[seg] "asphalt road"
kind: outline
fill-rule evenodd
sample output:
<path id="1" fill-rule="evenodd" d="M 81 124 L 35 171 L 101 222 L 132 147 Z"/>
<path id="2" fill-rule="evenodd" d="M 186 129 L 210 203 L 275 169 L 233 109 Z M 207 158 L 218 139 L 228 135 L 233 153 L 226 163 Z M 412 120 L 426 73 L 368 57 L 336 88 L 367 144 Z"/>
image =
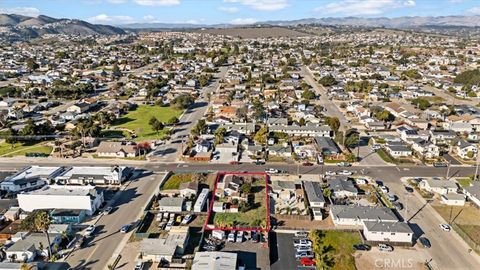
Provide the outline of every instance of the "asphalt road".
<path id="1" fill-rule="evenodd" d="M 130 234 L 121 234 L 119 231 L 122 226 L 128 224 L 133 224 L 137 219 L 150 198 L 158 189 L 160 182 L 163 177 L 163 173 L 147 175 L 132 181 L 125 190 L 121 191 L 116 197 L 117 198 L 113 204 L 114 210 L 111 214 L 100 217 L 96 224 L 97 228 L 93 238 L 88 241 L 85 247 L 74 251 L 66 260 L 73 269 L 89 269 L 94 270 L 101 269 L 105 269 L 111 259 L 113 254 L 120 251 L 122 242 L 124 244 Z"/>
<path id="2" fill-rule="evenodd" d="M 323 106 L 323 107 L 327 109 L 325 115 L 332 117 L 337 117 L 340 121 L 341 127 L 345 127 L 348 123 L 346 118 L 344 114 L 340 111 L 337 105 L 332 101 L 328 99 L 327 91 L 321 84 L 317 83 L 309 69 L 302 65 L 301 73 L 307 83 L 311 85 L 317 94 L 320 94 L 320 100 L 319 104 Z"/>
<path id="3" fill-rule="evenodd" d="M 395 194 L 399 197 L 399 201 L 404 204 L 404 209 L 400 211 L 405 220 L 410 222 L 417 238 L 421 236 L 427 237 L 433 246 L 429 249 L 424 249 L 424 252 L 430 257 L 426 259 L 432 259 L 432 264 L 436 266 L 440 269 L 465 270 L 470 269 L 478 269 L 480 262 L 477 256 L 468 253 L 469 246 L 454 232 L 445 232 L 439 228 L 439 224 L 446 222 L 438 216 L 433 208 L 428 204 L 426 204 L 414 194 L 407 193 L 399 179 L 386 173 L 382 179 L 389 188 L 391 193 Z M 417 246 L 422 246 L 418 242 Z M 422 249 L 422 247 L 417 248 Z"/>
<path id="4" fill-rule="evenodd" d="M 179 156 L 182 148 L 182 144 L 184 144 L 190 133 L 190 131 L 204 115 L 208 108 L 209 103 L 206 99 L 206 94 L 216 91 L 219 85 L 219 81 L 225 76 L 228 67 L 220 67 L 219 71 L 216 75 L 216 80 L 203 89 L 201 95 L 189 109 L 187 109 L 180 119 L 179 123 L 176 126 L 173 131 L 172 139 L 165 144 L 160 146 L 152 152 L 152 153 L 149 157 L 150 160 L 165 162 L 175 162 Z"/>

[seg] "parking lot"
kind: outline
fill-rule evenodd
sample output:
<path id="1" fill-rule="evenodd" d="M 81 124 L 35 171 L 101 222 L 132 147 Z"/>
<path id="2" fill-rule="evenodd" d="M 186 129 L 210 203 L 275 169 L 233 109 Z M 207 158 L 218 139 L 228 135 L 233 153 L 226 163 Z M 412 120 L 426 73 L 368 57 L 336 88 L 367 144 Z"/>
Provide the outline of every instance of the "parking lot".
<path id="1" fill-rule="evenodd" d="M 295 240 L 294 234 L 284 233 L 278 233 L 272 232 L 270 235 L 270 242 L 271 246 L 270 250 L 271 270 L 281 270 L 300 269 L 304 270 L 311 269 L 317 269 L 313 266 L 311 267 L 305 266 L 301 266 L 300 262 L 295 259 L 295 255 L 296 251 L 293 245 L 294 238 Z"/>
<path id="2" fill-rule="evenodd" d="M 269 257 L 269 250 L 265 243 L 255 243 L 251 241 L 245 241 L 241 243 L 236 243 L 226 242 L 225 246 L 222 251 L 230 252 L 234 252 L 238 255 L 239 265 L 245 265 L 245 269 L 269 269 L 270 262 Z"/>

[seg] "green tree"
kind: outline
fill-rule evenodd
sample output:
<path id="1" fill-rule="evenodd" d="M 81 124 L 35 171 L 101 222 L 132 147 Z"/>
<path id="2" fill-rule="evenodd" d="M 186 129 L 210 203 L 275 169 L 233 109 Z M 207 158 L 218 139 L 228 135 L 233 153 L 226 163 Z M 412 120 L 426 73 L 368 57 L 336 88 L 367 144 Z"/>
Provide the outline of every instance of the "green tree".
<path id="1" fill-rule="evenodd" d="M 155 120 L 151 126 L 154 131 L 156 131 L 157 135 L 159 132 L 159 131 L 163 130 L 164 126 L 164 124 L 160 121 L 157 120 L 156 122 Z"/>
<path id="2" fill-rule="evenodd" d="M 29 70 L 34 71 L 39 68 L 39 64 L 35 62 L 36 61 L 32 58 L 28 58 L 26 62 L 27 67 Z"/>
<path id="3" fill-rule="evenodd" d="M 339 119 L 337 118 L 339 117 L 326 117 L 325 120 L 325 124 L 329 126 L 333 131 L 337 132 L 339 129 L 341 124 Z"/>
<path id="4" fill-rule="evenodd" d="M 198 120 L 197 124 L 192 128 L 191 133 L 196 136 L 203 134 L 207 131 L 208 127 L 205 120 L 203 119 L 199 119 L 201 120 Z"/>
<path id="5" fill-rule="evenodd" d="M 319 80 L 319 83 L 323 85 L 324 86 L 329 86 L 336 85 L 338 83 L 332 75 L 328 75 L 323 77 Z"/>
<path id="6" fill-rule="evenodd" d="M 172 117 L 169 119 L 168 119 L 166 123 L 169 125 L 173 125 L 178 123 L 179 121 L 178 117 L 174 116 Z"/>
<path id="7" fill-rule="evenodd" d="M 115 63 L 112 68 L 112 73 L 114 77 L 121 77 L 122 75 L 122 73 L 119 68 L 117 63 Z"/>
<path id="8" fill-rule="evenodd" d="M 344 145 L 350 148 L 354 147 L 354 146 L 358 145 L 360 139 L 358 131 L 355 129 L 350 129 L 346 131 L 345 136 L 345 141 Z"/>
<path id="9" fill-rule="evenodd" d="M 387 110 L 383 110 L 383 111 L 376 113 L 375 116 L 378 120 L 383 121 L 392 121 L 394 120 L 394 116 L 388 111 Z"/>
<path id="10" fill-rule="evenodd" d="M 218 128 L 214 133 L 215 137 L 215 144 L 219 144 L 223 142 L 225 134 L 226 134 L 226 129 L 223 127 Z"/>
<path id="11" fill-rule="evenodd" d="M 313 100 L 315 97 L 315 93 L 313 91 L 309 90 L 305 90 L 302 94 L 302 98 L 308 100 Z"/>
<path id="12" fill-rule="evenodd" d="M 50 258 L 51 254 L 51 247 L 50 236 L 48 232 L 51 223 L 51 219 L 49 213 L 45 210 L 39 210 L 41 211 L 36 211 L 27 216 L 21 223 L 21 228 L 24 229 L 28 230 L 32 232 L 42 232 L 46 235 L 48 245 L 47 250 L 47 258 Z"/>
<path id="13" fill-rule="evenodd" d="M 431 106 L 431 104 L 427 99 L 421 98 L 416 98 L 411 101 L 413 105 L 414 105 L 421 110 L 425 110 Z"/>
<path id="14" fill-rule="evenodd" d="M 263 127 L 259 129 L 254 136 L 254 141 L 261 145 L 262 145 L 266 144 L 267 140 L 268 130 L 266 127 Z"/>

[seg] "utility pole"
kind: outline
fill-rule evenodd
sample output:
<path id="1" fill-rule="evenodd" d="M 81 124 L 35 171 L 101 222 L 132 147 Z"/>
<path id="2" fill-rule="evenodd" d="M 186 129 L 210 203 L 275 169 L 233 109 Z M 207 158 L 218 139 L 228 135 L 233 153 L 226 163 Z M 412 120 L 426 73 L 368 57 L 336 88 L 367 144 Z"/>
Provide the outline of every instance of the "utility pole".
<path id="1" fill-rule="evenodd" d="M 476 166 L 475 173 L 473 179 L 474 181 L 478 179 L 478 175 L 480 156 L 477 150 Z"/>

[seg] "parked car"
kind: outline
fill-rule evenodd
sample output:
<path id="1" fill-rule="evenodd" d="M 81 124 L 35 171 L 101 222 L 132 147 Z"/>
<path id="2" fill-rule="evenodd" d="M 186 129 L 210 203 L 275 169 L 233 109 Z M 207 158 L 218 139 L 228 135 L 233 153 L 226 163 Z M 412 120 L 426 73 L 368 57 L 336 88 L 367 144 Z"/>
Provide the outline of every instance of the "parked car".
<path id="1" fill-rule="evenodd" d="M 353 248 L 356 250 L 363 251 L 367 251 L 371 250 L 371 246 L 367 244 L 356 244 L 352 246 L 354 247 Z"/>
<path id="2" fill-rule="evenodd" d="M 400 211 L 404 209 L 403 204 L 397 201 L 398 202 L 394 202 L 393 205 L 394 206 L 396 210 Z"/>
<path id="3" fill-rule="evenodd" d="M 387 244 L 379 244 L 378 247 L 379 250 L 383 252 L 392 252 L 394 250 L 393 247 Z"/>
<path id="4" fill-rule="evenodd" d="M 431 246 L 431 244 L 429 240 L 425 237 L 420 237 L 419 240 L 423 247 L 426 248 L 430 248 Z"/>
<path id="5" fill-rule="evenodd" d="M 232 232 L 228 234 L 227 241 L 230 242 L 235 242 L 235 233 L 233 230 Z"/>
<path id="6" fill-rule="evenodd" d="M 298 260 L 302 258 L 313 258 L 314 256 L 312 252 L 310 251 L 306 251 L 304 252 L 296 252 L 295 257 Z"/>
<path id="7" fill-rule="evenodd" d="M 306 162 L 302 163 L 302 166 L 313 166 L 314 164 L 310 162 Z"/>
<path id="8" fill-rule="evenodd" d="M 346 162 L 341 162 L 336 164 L 338 165 L 336 166 L 343 167 L 351 167 L 352 165 L 350 163 Z"/>
<path id="9" fill-rule="evenodd" d="M 131 224 L 127 224 L 123 226 L 122 226 L 120 230 L 121 233 L 128 233 L 131 227 Z"/>
<path id="10" fill-rule="evenodd" d="M 187 214 L 183 219 L 181 222 L 182 225 L 186 225 L 187 224 L 192 220 L 193 216 L 192 214 Z"/>
<path id="11" fill-rule="evenodd" d="M 375 180 L 376 185 L 380 187 L 384 185 L 382 180 L 378 179 Z"/>
<path id="12" fill-rule="evenodd" d="M 144 263 L 141 261 L 137 261 L 135 264 L 134 270 L 143 270 L 144 266 Z"/>
<path id="13" fill-rule="evenodd" d="M 310 247 L 312 246 L 312 242 L 310 240 L 306 239 L 295 239 L 293 243 L 294 247 Z"/>
<path id="14" fill-rule="evenodd" d="M 106 215 L 110 214 L 113 210 L 113 207 L 109 206 L 110 207 L 106 207 L 103 211 L 103 214 Z"/>
<path id="15" fill-rule="evenodd" d="M 270 168 L 264 171 L 267 173 L 275 174 L 280 172 L 278 170 L 273 168 Z"/>
<path id="16" fill-rule="evenodd" d="M 388 193 L 389 191 L 388 187 L 384 186 L 381 186 L 380 189 L 383 193 Z"/>
<path id="17" fill-rule="evenodd" d="M 243 231 L 239 231 L 237 234 L 236 238 L 236 242 L 240 242 L 239 243 L 243 242 L 244 231 L 243 233 Z"/>
<path id="18" fill-rule="evenodd" d="M 451 231 L 451 229 L 450 225 L 446 224 L 441 224 L 439 225 L 440 227 L 443 231 L 447 231 L 447 232 Z"/>
<path id="19" fill-rule="evenodd" d="M 84 236 L 90 236 L 94 234 L 96 228 L 95 225 L 91 225 L 87 227 L 84 233 Z"/>
<path id="20" fill-rule="evenodd" d="M 316 265 L 315 261 L 311 258 L 304 257 L 300 259 L 300 264 L 303 266 L 314 266 Z"/>
<path id="21" fill-rule="evenodd" d="M 77 241 L 75 244 L 76 249 L 77 248 L 81 248 L 85 242 L 86 238 L 85 236 L 81 236 Z"/>
<path id="22" fill-rule="evenodd" d="M 260 233 L 253 231 L 252 234 L 252 238 L 251 236 L 252 242 L 257 243 L 260 241 Z"/>
<path id="23" fill-rule="evenodd" d="M 436 167 L 446 167 L 449 165 L 446 163 L 440 162 L 437 162 L 433 163 L 433 166 Z"/>
<path id="24" fill-rule="evenodd" d="M 235 161 L 230 161 L 230 165 L 239 165 L 240 163 L 241 162 Z"/>
<path id="25" fill-rule="evenodd" d="M 349 176 L 353 174 L 351 171 L 345 170 L 341 170 L 343 171 L 337 172 L 337 174 L 347 176 Z"/>
<path id="26" fill-rule="evenodd" d="M 391 202 L 395 202 L 397 200 L 397 196 L 393 194 L 387 194 L 388 200 Z"/>
<path id="27" fill-rule="evenodd" d="M 165 228 L 166 231 L 172 230 L 170 229 L 172 228 L 174 224 L 174 220 L 169 220 L 166 225 Z"/>
<path id="28" fill-rule="evenodd" d="M 410 193 L 413 193 L 414 191 L 413 187 L 407 185 L 406 187 L 405 185 L 405 190 Z"/>
<path id="29" fill-rule="evenodd" d="M 326 170 L 325 175 L 330 176 L 335 176 L 337 173 L 334 171 L 327 171 Z"/>
<path id="30" fill-rule="evenodd" d="M 311 253 L 312 249 L 311 247 L 303 246 L 298 246 L 300 247 L 296 247 L 296 249 L 297 253 L 304 252 L 308 252 L 310 251 Z"/>
<path id="31" fill-rule="evenodd" d="M 308 232 L 304 231 L 298 231 L 294 233 L 295 237 L 300 237 L 304 238 L 308 237 Z"/>

